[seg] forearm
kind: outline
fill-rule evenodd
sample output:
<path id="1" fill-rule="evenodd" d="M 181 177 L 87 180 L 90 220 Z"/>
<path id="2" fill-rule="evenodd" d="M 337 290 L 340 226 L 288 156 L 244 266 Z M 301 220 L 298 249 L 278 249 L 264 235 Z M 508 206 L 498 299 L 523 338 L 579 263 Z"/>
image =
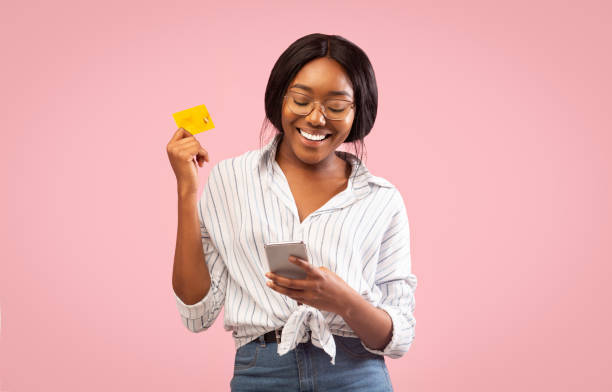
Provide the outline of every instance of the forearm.
<path id="1" fill-rule="evenodd" d="M 360 338 L 367 347 L 376 350 L 383 350 L 391 340 L 393 331 L 393 324 L 391 318 L 388 313 L 381 309 L 374 306 L 355 291 L 351 291 L 341 314 L 344 320 L 349 326 Z"/>
<path id="2" fill-rule="evenodd" d="M 200 227 L 197 213 L 197 192 L 182 192 L 179 188 L 178 201 L 178 222 L 176 246 L 173 269 L 172 284 L 174 291 L 184 303 L 190 305 L 198 302 L 208 293 L 211 283 L 210 275 L 205 261 L 200 232 Z"/>

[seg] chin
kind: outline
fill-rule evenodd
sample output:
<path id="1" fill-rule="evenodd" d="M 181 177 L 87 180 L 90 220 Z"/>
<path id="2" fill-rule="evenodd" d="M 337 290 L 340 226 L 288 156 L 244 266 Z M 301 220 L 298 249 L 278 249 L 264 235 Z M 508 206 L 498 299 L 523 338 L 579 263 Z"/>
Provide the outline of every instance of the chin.
<path id="1" fill-rule="evenodd" d="M 314 165 L 319 163 L 325 159 L 328 155 L 324 154 L 320 152 L 311 152 L 303 150 L 298 147 L 298 149 L 294 149 L 294 153 L 299 160 L 307 164 Z"/>
<path id="2" fill-rule="evenodd" d="M 298 159 L 305 163 L 314 165 L 319 163 L 327 158 L 331 154 L 333 153 L 334 149 L 330 149 L 327 145 L 327 148 L 322 146 L 317 148 L 311 148 L 304 146 L 300 140 L 293 139 L 291 144 L 293 152 Z"/>

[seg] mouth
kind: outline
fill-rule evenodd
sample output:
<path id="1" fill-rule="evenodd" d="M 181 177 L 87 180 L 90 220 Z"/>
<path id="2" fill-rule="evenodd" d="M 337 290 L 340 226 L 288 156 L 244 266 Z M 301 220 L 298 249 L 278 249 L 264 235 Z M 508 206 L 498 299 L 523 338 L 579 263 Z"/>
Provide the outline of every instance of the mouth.
<path id="1" fill-rule="evenodd" d="M 315 145 L 313 146 L 319 145 L 323 143 L 331 137 L 331 133 L 322 133 L 308 132 L 296 127 L 297 130 L 301 136 L 301 140 L 308 145 Z"/>

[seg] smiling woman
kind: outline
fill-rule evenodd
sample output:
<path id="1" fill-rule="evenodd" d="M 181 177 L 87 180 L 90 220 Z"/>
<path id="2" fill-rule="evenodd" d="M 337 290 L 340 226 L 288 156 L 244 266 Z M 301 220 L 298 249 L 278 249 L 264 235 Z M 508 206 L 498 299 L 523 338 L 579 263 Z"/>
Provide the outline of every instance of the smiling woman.
<path id="1" fill-rule="evenodd" d="M 292 136 L 292 122 L 303 123 L 303 131 L 318 135 L 324 132 L 325 125 L 330 128 L 326 133 L 335 136 L 319 154 L 329 153 L 343 143 L 352 143 L 361 163 L 363 156 L 363 139 L 370 133 L 376 117 L 378 104 L 378 93 L 374 71 L 366 54 L 360 48 L 340 36 L 320 34 L 311 34 L 297 40 L 281 54 L 271 72 L 265 94 L 266 122 L 270 122 L 277 131 Z M 319 110 L 315 110 L 314 102 L 301 112 L 290 110 L 295 107 L 285 95 L 299 92 L 309 101 L 328 99 L 327 104 L 319 105 Z M 337 116 L 334 112 L 335 104 L 344 110 Z M 346 102 L 350 103 L 347 108 Z"/>
<path id="2" fill-rule="evenodd" d="M 415 322 L 414 318 L 416 278 L 411 272 L 409 225 L 405 206 L 398 190 L 384 178 L 372 175 L 363 164 L 361 157 L 338 149 L 343 143 L 351 143 L 362 152 L 363 140 L 371 131 L 377 112 L 377 88 L 373 69 L 365 53 L 353 43 L 337 35 L 311 34 L 297 40 L 284 51 L 272 69 L 265 94 L 266 121 L 275 129 L 275 136 L 263 147 L 220 162 L 213 167 L 200 200 L 194 196 L 194 172 L 190 154 L 206 152 L 193 137 L 179 129 L 168 146 L 168 153 L 179 184 L 179 224 L 173 274 L 173 285 L 177 305 L 184 324 L 190 331 L 199 332 L 209 328 L 225 305 L 225 329 L 232 330 L 237 349 L 231 386 L 233 391 L 310 390 L 386 391 L 393 390 L 383 357 L 398 358 L 407 352 L 414 338 Z M 264 247 L 267 243 L 301 241 L 307 245 L 308 261 L 291 257 L 287 260 L 305 271 L 306 278 L 291 279 L 268 272 Z"/>
<path id="3" fill-rule="evenodd" d="M 281 168 L 284 164 L 291 164 L 286 160 L 293 160 L 298 164 L 302 162 L 309 166 L 307 170 L 318 170 L 336 165 L 345 169 L 345 162 L 333 153 L 347 138 L 350 132 L 354 117 L 352 97 L 353 89 L 350 79 L 339 63 L 327 57 L 323 57 L 311 61 L 302 67 L 291 83 L 290 89 L 285 96 L 282 107 L 282 127 L 286 142 L 281 144 L 279 155 Z M 339 90 L 349 91 L 344 93 L 349 100 L 345 101 L 329 98 L 339 94 Z M 298 92 L 299 88 L 311 95 Z M 324 102 L 323 106 L 317 102 Z"/>

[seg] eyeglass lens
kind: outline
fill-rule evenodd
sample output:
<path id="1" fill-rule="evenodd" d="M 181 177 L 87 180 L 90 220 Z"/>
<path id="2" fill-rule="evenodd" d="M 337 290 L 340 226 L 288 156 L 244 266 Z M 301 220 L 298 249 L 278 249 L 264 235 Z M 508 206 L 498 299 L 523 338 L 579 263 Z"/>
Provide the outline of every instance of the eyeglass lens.
<path id="1" fill-rule="evenodd" d="M 335 99 L 330 99 L 323 102 L 321 109 L 326 118 L 334 120 L 340 120 L 345 118 L 348 114 L 352 106 L 352 102 Z M 309 96 L 302 94 L 293 92 L 289 92 L 287 96 L 289 108 L 293 113 L 300 115 L 307 115 L 311 113 L 314 108 L 314 100 Z"/>

